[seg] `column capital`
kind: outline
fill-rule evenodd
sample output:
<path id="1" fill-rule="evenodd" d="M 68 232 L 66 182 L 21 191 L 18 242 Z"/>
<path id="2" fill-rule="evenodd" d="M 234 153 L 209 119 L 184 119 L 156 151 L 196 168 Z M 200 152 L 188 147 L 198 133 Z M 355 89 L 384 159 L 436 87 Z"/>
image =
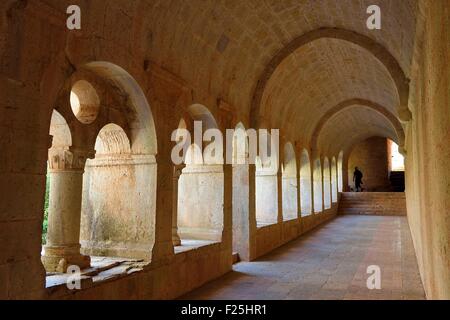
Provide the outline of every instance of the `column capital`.
<path id="1" fill-rule="evenodd" d="M 60 170 L 61 171 L 79 171 L 77 170 L 83 171 L 86 163 L 87 159 L 93 159 L 95 156 L 95 151 L 79 149 L 75 148 L 70 147 L 66 148 L 53 148 L 49 150 L 48 162 L 50 170 L 56 171 Z"/>

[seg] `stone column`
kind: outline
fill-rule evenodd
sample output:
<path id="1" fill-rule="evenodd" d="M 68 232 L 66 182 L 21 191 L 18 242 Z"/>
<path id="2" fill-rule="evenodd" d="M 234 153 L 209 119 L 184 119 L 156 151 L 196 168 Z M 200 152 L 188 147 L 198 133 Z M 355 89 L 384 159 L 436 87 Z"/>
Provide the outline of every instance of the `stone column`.
<path id="1" fill-rule="evenodd" d="M 300 170 L 301 166 L 300 165 L 300 161 L 297 161 L 296 166 L 297 164 L 296 181 L 297 187 L 296 191 L 297 201 L 297 219 L 301 219 L 302 215 L 301 204 L 302 206 L 301 199 L 301 186 L 300 182 L 301 182 Z M 296 159 L 300 159 L 301 158 L 297 156 Z"/>
<path id="2" fill-rule="evenodd" d="M 49 157 L 50 192 L 47 243 L 45 247 L 45 253 L 42 260 L 47 272 L 66 272 L 67 267 L 71 265 L 76 265 L 82 269 L 90 266 L 90 257 L 80 254 L 80 228 L 82 197 L 83 180 L 84 168 L 87 158 L 94 156 L 87 152 L 79 150 L 69 149 L 59 149 L 57 150 L 50 150 Z"/>
<path id="3" fill-rule="evenodd" d="M 174 168 L 173 179 L 173 196 L 172 219 L 172 241 L 174 246 L 180 246 L 181 244 L 181 240 L 178 233 L 178 182 L 183 170 L 184 166 L 185 165 L 181 165 L 179 166 L 175 166 Z"/>
<path id="4" fill-rule="evenodd" d="M 278 203 L 277 223 L 281 223 L 284 221 L 283 212 L 283 176 L 281 168 L 281 166 L 278 166 L 278 170 L 276 174 L 277 182 L 277 205 Z"/>

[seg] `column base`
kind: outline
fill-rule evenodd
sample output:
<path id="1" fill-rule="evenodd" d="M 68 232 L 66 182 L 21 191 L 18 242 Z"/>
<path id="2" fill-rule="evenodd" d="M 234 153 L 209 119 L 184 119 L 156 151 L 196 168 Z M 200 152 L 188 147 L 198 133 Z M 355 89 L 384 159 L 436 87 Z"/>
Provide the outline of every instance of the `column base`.
<path id="1" fill-rule="evenodd" d="M 172 228 L 172 240 L 173 246 L 181 246 L 181 240 L 178 234 L 178 227 L 174 228 Z"/>
<path id="2" fill-rule="evenodd" d="M 179 246 L 181 246 L 181 240 L 178 235 L 176 236 L 172 236 L 172 242 L 174 247 Z"/>
<path id="3" fill-rule="evenodd" d="M 45 254 L 41 258 L 43 264 L 47 272 L 55 272 L 66 273 L 68 267 L 73 265 L 77 266 L 82 270 L 90 267 L 90 257 L 80 254 L 80 245 L 77 246 L 68 247 L 64 246 L 59 247 L 57 246 L 44 246 Z"/>

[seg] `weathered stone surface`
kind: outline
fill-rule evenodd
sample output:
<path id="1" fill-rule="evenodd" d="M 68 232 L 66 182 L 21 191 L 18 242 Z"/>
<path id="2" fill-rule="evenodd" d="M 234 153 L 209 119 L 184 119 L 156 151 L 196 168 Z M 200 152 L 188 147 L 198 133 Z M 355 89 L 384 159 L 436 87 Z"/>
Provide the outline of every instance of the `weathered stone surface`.
<path id="1" fill-rule="evenodd" d="M 251 261 L 321 225 L 336 214 L 339 195 L 348 185 L 349 154 L 354 145 L 371 137 L 389 138 L 399 144 L 405 154 L 407 215 L 414 244 L 400 260 L 396 258 L 388 268 L 388 282 L 393 288 L 372 298 L 394 297 L 411 298 L 420 296 L 417 275 L 404 279 L 405 288 L 398 288 L 398 265 L 411 265 L 416 255 L 427 298 L 446 299 L 450 298 L 449 181 L 449 54 L 450 50 L 449 3 L 445 0 L 384 0 L 380 4 L 383 14 L 382 30 L 366 29 L 366 0 L 319 1 L 269 1 L 262 7 L 258 1 L 131 1 L 127 2 L 81 1 L 82 29 L 69 31 L 66 26 L 68 0 L 0 1 L 0 298 L 11 299 L 167 299 L 177 297 L 231 271 L 234 251 L 244 260 Z M 171 158 L 173 132 L 182 125 L 192 133 L 195 120 L 222 132 L 235 127 L 280 129 L 281 144 L 278 171 L 264 176 L 252 163 L 238 169 L 227 163 L 214 170 L 208 165 L 186 172 L 177 180 L 176 167 Z M 320 274 L 297 275 L 282 267 L 280 284 L 268 276 L 258 282 L 258 298 L 363 298 L 358 277 L 344 296 L 341 289 L 349 280 L 348 263 L 366 256 L 368 260 L 384 258 L 366 246 L 359 247 L 340 266 L 341 250 L 327 255 L 327 249 L 305 237 L 309 260 L 299 262 L 306 271 L 318 267 Z M 41 259 L 48 271 L 64 271 L 72 263 L 83 268 L 86 287 L 74 293 L 60 285 L 45 289 L 46 276 Z M 41 239 L 47 173 L 51 176 L 49 228 L 45 253 L 41 258 Z M 255 288 L 245 283 L 231 293 L 240 299 Z M 49 274 L 50 283 L 59 284 L 65 277 Z M 309 282 L 304 287 L 287 285 L 291 280 Z M 326 281 L 329 274 L 336 273 L 344 280 Z M 93 261 L 90 255 L 103 255 L 106 261 Z M 325 292 L 318 289 L 318 284 L 326 286 Z M 381 229 L 375 241 L 385 235 Z"/>

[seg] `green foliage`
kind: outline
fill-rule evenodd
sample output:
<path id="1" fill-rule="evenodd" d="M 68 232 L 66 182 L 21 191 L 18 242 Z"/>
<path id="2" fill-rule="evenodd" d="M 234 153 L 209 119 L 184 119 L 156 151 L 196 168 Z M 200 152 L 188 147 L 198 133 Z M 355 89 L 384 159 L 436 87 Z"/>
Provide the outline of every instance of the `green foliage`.
<path id="1" fill-rule="evenodd" d="M 48 218 L 49 198 L 49 193 L 50 179 L 49 175 L 47 175 L 46 184 L 45 198 L 44 209 L 44 217 L 42 231 L 42 244 L 44 245 L 46 244 L 46 240 L 48 227 Z"/>

